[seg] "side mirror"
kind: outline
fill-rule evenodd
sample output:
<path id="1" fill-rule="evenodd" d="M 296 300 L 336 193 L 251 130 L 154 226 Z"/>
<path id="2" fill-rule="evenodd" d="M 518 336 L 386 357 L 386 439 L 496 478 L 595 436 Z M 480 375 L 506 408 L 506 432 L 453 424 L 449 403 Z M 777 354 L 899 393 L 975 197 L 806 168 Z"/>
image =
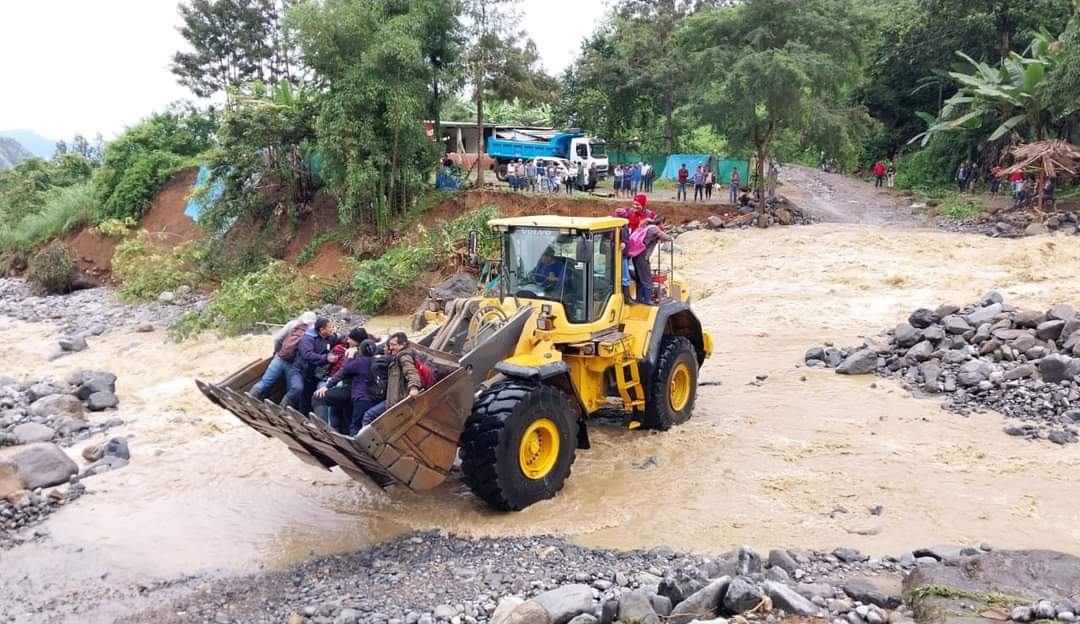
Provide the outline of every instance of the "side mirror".
<path id="1" fill-rule="evenodd" d="M 478 252 L 478 236 L 479 234 L 477 230 L 470 230 L 468 237 L 468 244 L 467 251 L 469 264 L 474 267 L 479 264 L 479 260 L 477 256 Z"/>
<path id="2" fill-rule="evenodd" d="M 575 261 L 583 263 L 588 262 L 592 259 L 594 251 L 593 246 L 593 240 L 579 239 L 576 246 L 575 253 Z"/>

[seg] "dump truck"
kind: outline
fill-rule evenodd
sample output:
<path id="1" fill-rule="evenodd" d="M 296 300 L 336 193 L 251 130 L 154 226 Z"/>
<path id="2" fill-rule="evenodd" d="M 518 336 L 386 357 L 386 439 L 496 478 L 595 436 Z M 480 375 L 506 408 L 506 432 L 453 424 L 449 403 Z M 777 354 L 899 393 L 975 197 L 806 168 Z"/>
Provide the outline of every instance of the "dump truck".
<path id="1" fill-rule="evenodd" d="M 569 130 L 561 132 L 529 130 L 518 130 L 500 130 L 487 141 L 487 154 L 494 162 L 493 167 L 497 177 L 501 182 L 507 180 L 507 166 L 518 160 L 526 162 L 536 158 L 550 159 L 555 158 L 570 161 L 575 167 L 581 162 L 587 171 L 592 167 L 596 168 L 597 179 L 602 180 L 607 178 L 609 166 L 605 142 L 601 139 L 589 136 L 578 130 Z"/>
<path id="2" fill-rule="evenodd" d="M 658 265 L 648 306 L 624 297 L 621 248 L 624 219 L 536 216 L 493 220 L 489 224 L 501 239 L 501 261 L 495 291 L 447 302 L 444 308 L 427 312 L 438 325 L 411 346 L 431 363 L 436 381 L 417 396 L 405 398 L 352 437 L 334 431 L 318 418 L 278 404 L 286 388 L 280 382 L 262 401 L 247 394 L 269 364 L 269 359 L 252 363 L 219 383 L 196 382 L 209 399 L 264 435 L 280 440 L 300 459 L 328 470 L 336 466 L 356 479 L 369 479 L 381 487 L 403 486 L 415 491 L 428 490 L 459 474 L 475 495 L 497 510 L 520 510 L 557 494 L 569 476 L 577 451 L 590 448 L 588 428 L 591 416 L 608 415 L 630 428 L 666 430 L 689 419 L 695 406 L 699 368 L 712 353 L 713 341 L 691 308 L 689 284 L 674 271 L 674 251 L 668 269 Z M 476 236 L 471 235 L 469 249 L 474 252 Z"/>

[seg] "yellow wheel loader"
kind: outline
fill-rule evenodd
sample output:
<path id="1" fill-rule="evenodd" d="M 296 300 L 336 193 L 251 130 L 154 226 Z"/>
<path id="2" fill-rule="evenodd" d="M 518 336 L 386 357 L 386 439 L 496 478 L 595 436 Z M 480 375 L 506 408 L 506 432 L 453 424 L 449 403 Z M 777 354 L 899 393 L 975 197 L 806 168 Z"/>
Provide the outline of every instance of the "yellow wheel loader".
<path id="1" fill-rule="evenodd" d="M 353 437 L 336 433 L 320 419 L 277 405 L 285 389 L 282 381 L 260 401 L 247 393 L 268 366 L 268 359 L 247 366 L 218 384 L 196 381 L 203 394 L 261 433 L 279 439 L 304 461 L 329 469 L 337 465 L 355 479 L 370 479 L 382 487 L 402 485 L 417 491 L 433 488 L 448 479 L 460 459 L 462 478 L 476 495 L 497 510 L 518 510 L 555 495 L 567 480 L 578 449 L 589 449 L 587 421 L 596 414 L 620 414 L 627 427 L 666 430 L 689 419 L 695 404 L 699 367 L 712 352 L 712 339 L 691 310 L 688 284 L 672 268 L 655 273 L 650 305 L 627 301 L 621 283 L 625 266 L 621 254 L 624 219 L 539 216 L 492 220 L 489 225 L 500 234 L 503 247 L 496 294 L 453 300 L 427 314 L 439 325 L 411 346 L 431 363 L 437 381 L 417 396 L 404 399 Z"/>

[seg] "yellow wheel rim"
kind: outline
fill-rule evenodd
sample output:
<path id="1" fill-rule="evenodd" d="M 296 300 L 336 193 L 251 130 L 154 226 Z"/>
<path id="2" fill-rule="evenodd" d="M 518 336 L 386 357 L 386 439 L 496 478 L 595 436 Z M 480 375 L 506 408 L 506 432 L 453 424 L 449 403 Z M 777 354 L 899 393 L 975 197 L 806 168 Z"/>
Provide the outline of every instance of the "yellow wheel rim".
<path id="1" fill-rule="evenodd" d="M 680 362 L 675 368 L 671 378 L 670 387 L 670 401 L 671 409 L 676 412 L 680 411 L 685 408 L 690 399 L 691 391 L 691 374 L 688 366 L 684 363 Z"/>
<path id="2" fill-rule="evenodd" d="M 519 464 L 523 474 L 530 479 L 536 480 L 545 477 L 555 465 L 558 457 L 560 444 L 558 427 L 552 420 L 545 418 L 540 418 L 531 423 L 522 438 L 519 448 Z"/>

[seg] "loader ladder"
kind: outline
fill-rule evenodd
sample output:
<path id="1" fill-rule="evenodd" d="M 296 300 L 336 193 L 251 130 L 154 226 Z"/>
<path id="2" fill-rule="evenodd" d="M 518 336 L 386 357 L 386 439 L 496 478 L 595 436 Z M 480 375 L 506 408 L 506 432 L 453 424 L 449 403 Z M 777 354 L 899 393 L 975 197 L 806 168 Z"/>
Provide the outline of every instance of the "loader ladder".
<path id="1" fill-rule="evenodd" d="M 615 349 L 621 356 L 614 366 L 616 384 L 625 410 L 629 412 L 645 411 L 645 397 L 644 388 L 641 382 L 639 369 L 637 360 L 631 352 L 631 340 L 628 336 L 615 341 Z"/>

